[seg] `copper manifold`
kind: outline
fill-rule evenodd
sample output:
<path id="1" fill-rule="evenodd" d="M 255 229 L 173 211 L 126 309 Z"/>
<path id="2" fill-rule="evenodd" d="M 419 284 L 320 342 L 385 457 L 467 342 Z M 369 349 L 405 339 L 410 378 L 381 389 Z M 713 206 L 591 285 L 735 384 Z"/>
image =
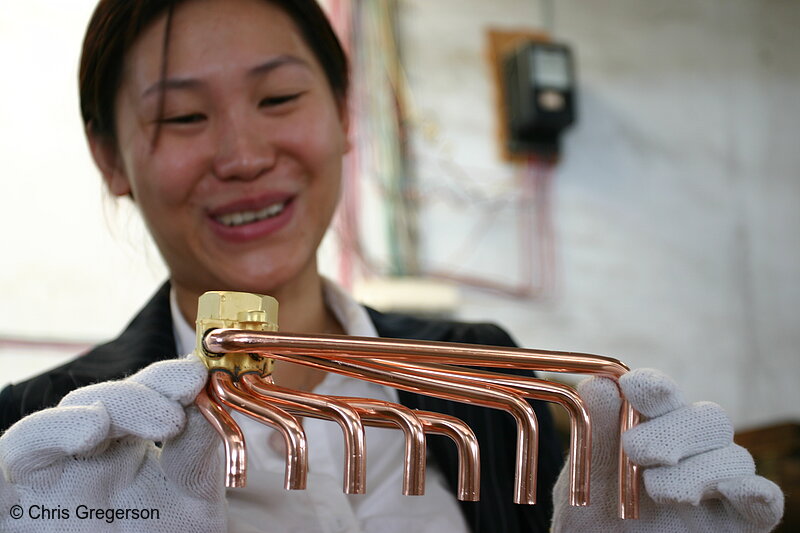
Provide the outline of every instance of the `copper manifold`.
<path id="1" fill-rule="evenodd" d="M 282 360 L 426 395 L 505 410 L 514 416 L 518 427 L 514 503 L 535 504 L 537 456 L 537 420 L 527 398 L 559 403 L 570 416 L 569 503 L 576 506 L 589 505 L 591 442 L 591 421 L 583 401 L 571 387 L 535 378 L 478 370 L 474 366 L 597 375 L 617 379 L 629 369 L 616 359 L 596 355 L 447 343 L 325 335 L 314 336 L 218 327 L 202 331 L 202 349 L 209 358 L 248 354 L 253 358 Z M 357 494 L 365 491 L 364 426 L 396 427 L 403 431 L 406 443 L 402 494 L 423 494 L 425 470 L 425 435 L 431 433 L 448 435 L 458 447 L 460 469 L 458 499 L 470 501 L 478 500 L 480 471 L 477 439 L 471 429 L 459 419 L 432 412 L 413 411 L 397 404 L 360 398 L 330 397 L 285 389 L 274 384 L 270 375 L 258 371 L 232 372 L 212 367 L 207 389 L 196 399 L 198 407 L 223 438 L 226 452 L 226 487 L 245 485 L 246 457 L 244 435 L 223 406 L 234 409 L 280 430 L 286 445 L 285 488 L 304 489 L 307 471 L 306 436 L 296 416 L 323 418 L 340 424 L 345 440 L 344 492 Z M 619 448 L 619 516 L 624 519 L 638 518 L 638 469 Z M 627 431 L 638 422 L 638 414 L 624 401 L 620 413 L 619 432 Z"/>

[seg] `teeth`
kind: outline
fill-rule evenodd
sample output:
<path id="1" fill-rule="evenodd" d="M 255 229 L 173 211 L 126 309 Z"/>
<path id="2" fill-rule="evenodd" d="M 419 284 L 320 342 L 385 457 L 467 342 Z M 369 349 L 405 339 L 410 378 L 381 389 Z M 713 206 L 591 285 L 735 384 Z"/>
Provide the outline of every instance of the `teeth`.
<path id="1" fill-rule="evenodd" d="M 286 203 L 278 203 L 266 207 L 257 211 L 244 211 L 226 214 L 216 217 L 217 221 L 227 226 L 231 227 L 238 226 L 258 221 L 275 216 L 281 213 L 285 207 Z"/>

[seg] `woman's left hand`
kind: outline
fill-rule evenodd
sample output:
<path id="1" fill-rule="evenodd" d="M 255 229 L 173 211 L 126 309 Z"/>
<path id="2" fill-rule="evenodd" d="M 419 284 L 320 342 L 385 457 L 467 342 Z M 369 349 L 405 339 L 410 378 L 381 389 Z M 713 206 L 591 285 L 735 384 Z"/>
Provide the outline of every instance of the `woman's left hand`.
<path id="1" fill-rule="evenodd" d="M 14 424 L 0 438 L 0 531 L 18 533 L 114 531 L 163 533 L 174 532 L 218 533 L 227 529 L 226 505 L 219 437 L 193 403 L 208 378 L 208 369 L 195 355 L 186 358 L 158 361 L 123 380 L 99 383 L 74 390 L 62 399 L 58 406 L 33 413 Z"/>
<path id="2" fill-rule="evenodd" d="M 783 513 L 784 499 L 780 487 L 756 474 L 753 460 L 747 450 L 733 443 L 733 427 L 728 417 L 719 405 L 707 401 L 687 405 L 674 381 L 660 371 L 649 369 L 637 369 L 621 377 L 618 386 L 610 379 L 594 377 L 581 383 L 577 391 L 586 402 L 592 419 L 592 440 L 591 504 L 586 507 L 569 507 L 568 502 L 568 467 L 564 468 L 554 488 L 554 532 L 688 532 L 762 533 L 770 531 L 777 525 Z M 621 402 L 619 388 L 632 405 L 645 418 L 642 423 L 622 435 L 623 449 L 643 473 L 644 489 L 640 496 L 640 519 L 623 521 L 617 517 L 617 481 L 618 419 Z"/>

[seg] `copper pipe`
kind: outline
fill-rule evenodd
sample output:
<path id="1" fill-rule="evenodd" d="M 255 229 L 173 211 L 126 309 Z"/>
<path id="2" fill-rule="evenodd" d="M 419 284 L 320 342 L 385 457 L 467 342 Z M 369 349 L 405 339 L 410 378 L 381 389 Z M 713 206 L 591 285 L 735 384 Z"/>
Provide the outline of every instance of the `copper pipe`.
<path id="1" fill-rule="evenodd" d="M 465 380 L 449 376 L 438 376 L 434 377 L 402 369 L 391 367 L 386 368 L 368 360 L 358 361 L 331 361 L 317 357 L 292 354 L 275 353 L 270 355 L 277 359 L 281 359 L 331 371 L 352 377 L 364 379 L 385 385 L 431 396 L 503 410 L 511 414 L 517 422 L 517 440 L 514 503 L 535 504 L 536 466 L 538 446 L 536 415 L 531 406 L 519 395 L 505 388 L 489 384 L 476 385 Z"/>
<path id="2" fill-rule="evenodd" d="M 426 363 L 460 364 L 478 364 L 486 366 L 599 375 L 617 378 L 630 370 L 623 363 L 610 357 L 572 352 L 548 351 L 506 347 L 490 347 L 481 345 L 399 339 L 382 339 L 336 335 L 307 335 L 273 332 L 264 332 L 221 328 L 209 331 L 204 338 L 203 344 L 208 351 L 214 353 L 257 353 L 269 355 L 274 353 L 312 355 L 321 357 L 354 358 L 376 358 Z"/>
<path id="3" fill-rule="evenodd" d="M 416 415 L 413 411 L 403 406 L 379 400 L 363 398 L 338 398 L 356 408 L 361 416 L 369 425 L 388 427 L 397 426 L 403 431 L 405 438 L 404 469 L 402 493 L 406 495 L 423 495 L 425 486 L 426 441 L 423 422 Z"/>
<path id="4" fill-rule="evenodd" d="M 638 465 L 630 461 L 622 446 L 622 434 L 639 423 L 641 415 L 633 409 L 624 397 L 620 408 L 622 421 L 620 425 L 619 438 L 618 481 L 619 509 L 619 517 L 623 519 L 639 519 L 639 493 L 640 487 Z"/>
<path id="5" fill-rule="evenodd" d="M 210 390 L 214 399 L 254 419 L 277 429 L 282 433 L 286 446 L 286 469 L 284 487 L 289 490 L 300 490 L 306 487 L 308 464 L 306 436 L 302 426 L 296 418 L 278 407 L 240 390 L 235 384 L 231 375 L 223 371 L 212 371 L 210 375 Z"/>
<path id="6" fill-rule="evenodd" d="M 584 402 L 573 389 L 561 384 L 533 378 L 505 375 L 500 373 L 460 368 L 451 365 L 415 364 L 377 360 L 376 361 L 402 368 L 410 368 L 431 375 L 437 375 L 444 372 L 487 383 L 492 383 L 512 388 L 528 398 L 558 403 L 566 409 L 570 418 L 570 450 L 569 457 L 570 479 L 570 489 L 569 504 L 575 506 L 585 506 L 589 504 L 591 456 L 591 422 Z"/>
<path id="7" fill-rule="evenodd" d="M 422 422 L 424 433 L 440 435 L 448 437 L 454 442 L 457 448 L 459 467 L 457 498 L 462 501 L 478 501 L 480 497 L 480 463 L 479 444 L 477 438 L 471 428 L 464 422 L 458 418 L 440 413 L 410 409 L 400 406 L 409 411 Z M 380 427 L 393 427 L 391 422 L 375 419 L 368 422 L 368 424 Z"/>
<path id="8" fill-rule="evenodd" d="M 224 444 L 226 461 L 225 476 L 225 487 L 244 487 L 246 483 L 246 449 L 244 436 L 241 430 L 232 417 L 217 403 L 211 400 L 204 388 L 195 399 L 196 406 L 206 419 L 222 438 Z"/>
<path id="9" fill-rule="evenodd" d="M 440 413 L 417 410 L 413 410 L 414 415 L 422 422 L 426 434 L 435 434 L 449 437 L 457 447 L 459 465 L 458 488 L 458 499 L 462 501 L 478 501 L 480 497 L 480 463 L 479 444 L 477 438 L 471 428 L 464 422 L 458 418 Z"/>
<path id="10" fill-rule="evenodd" d="M 517 448 L 514 503 L 535 503 L 536 467 L 538 463 L 538 424 L 535 413 L 531 408 L 533 414 L 532 437 L 528 436 L 526 427 L 519 417 L 511 411 L 507 411 L 514 416 L 517 423 Z M 444 364 L 439 371 L 433 373 L 422 371 L 416 365 L 393 362 L 388 364 L 382 363 L 375 359 L 359 359 L 358 363 L 349 361 L 335 361 L 339 364 L 357 364 L 372 369 L 385 371 L 391 375 L 401 373 L 417 379 L 425 376 L 449 380 L 452 382 L 472 385 L 474 381 L 463 375 L 448 372 Z M 484 382 L 484 387 L 498 391 L 503 391 L 522 401 L 522 396 L 519 391 L 488 382 Z M 524 470 L 528 464 L 532 464 L 532 470 L 528 472 Z M 523 399 L 524 405 L 529 406 Z M 463 402 L 465 399 L 456 399 Z"/>
<path id="11" fill-rule="evenodd" d="M 450 343 L 407 340 L 378 340 L 370 338 L 327 335 L 312 336 L 281 333 L 252 332 L 228 329 L 213 329 L 205 336 L 203 342 L 206 349 L 214 353 L 239 352 L 255 352 L 274 357 L 279 355 L 308 354 L 329 358 L 367 358 L 372 357 L 423 363 L 474 364 L 488 366 L 598 375 L 617 379 L 630 369 L 614 358 L 588 354 Z M 619 467 L 619 516 L 624 519 L 638 518 L 638 495 L 639 485 L 637 469 L 620 448 Z M 625 432 L 638 422 L 638 416 L 627 401 L 623 399 L 621 410 L 620 431 Z"/>
<path id="12" fill-rule="evenodd" d="M 266 401 L 273 403 L 295 415 L 308 416 L 335 421 L 341 428 L 344 436 L 345 446 L 343 490 L 348 494 L 364 494 L 366 490 L 366 454 L 364 429 L 360 414 L 352 407 L 346 403 L 330 397 L 279 387 L 272 382 L 271 376 L 260 378 L 255 373 L 243 374 L 240 380 L 242 390 Z"/>

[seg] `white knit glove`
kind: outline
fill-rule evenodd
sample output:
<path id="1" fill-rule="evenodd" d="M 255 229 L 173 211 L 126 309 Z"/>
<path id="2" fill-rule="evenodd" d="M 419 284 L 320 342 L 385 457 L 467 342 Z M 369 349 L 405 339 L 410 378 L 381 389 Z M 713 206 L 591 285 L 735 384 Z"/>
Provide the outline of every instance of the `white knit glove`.
<path id="1" fill-rule="evenodd" d="M 217 532 L 226 530 L 226 513 L 222 465 L 218 452 L 221 441 L 192 402 L 207 380 L 207 369 L 195 356 L 183 359 L 157 362 L 124 380 L 101 383 L 77 389 L 65 396 L 58 406 L 35 413 L 14 424 L 0 439 L 0 531 L 24 533 L 117 531 L 132 532 Z M 89 509 L 112 510 L 122 514 L 129 508 L 127 520 L 114 515 L 90 518 L 83 517 Z M 158 517 L 151 513 L 145 519 L 146 509 L 157 509 Z M 154 442 L 163 442 L 163 448 L 158 448 Z"/>
<path id="2" fill-rule="evenodd" d="M 579 395 L 586 401 L 592 420 L 591 504 L 586 507 L 571 507 L 568 503 L 568 469 L 564 467 L 554 488 L 554 533 L 582 532 L 667 533 L 699 532 L 750 533 L 768 532 L 774 528 L 782 516 L 784 501 L 780 488 L 769 480 L 756 475 L 753 459 L 745 449 L 734 444 L 732 423 L 720 406 L 707 401 L 687 405 L 676 385 L 668 376 L 654 369 L 638 369 L 624 375 L 619 382 L 623 394 L 646 421 L 622 435 L 623 447 L 633 462 L 643 467 L 644 490 L 640 495 L 640 519 L 623 521 L 617 517 L 617 479 L 618 419 L 621 402 L 618 388 L 612 380 L 594 377 L 584 381 L 578 387 Z"/>

